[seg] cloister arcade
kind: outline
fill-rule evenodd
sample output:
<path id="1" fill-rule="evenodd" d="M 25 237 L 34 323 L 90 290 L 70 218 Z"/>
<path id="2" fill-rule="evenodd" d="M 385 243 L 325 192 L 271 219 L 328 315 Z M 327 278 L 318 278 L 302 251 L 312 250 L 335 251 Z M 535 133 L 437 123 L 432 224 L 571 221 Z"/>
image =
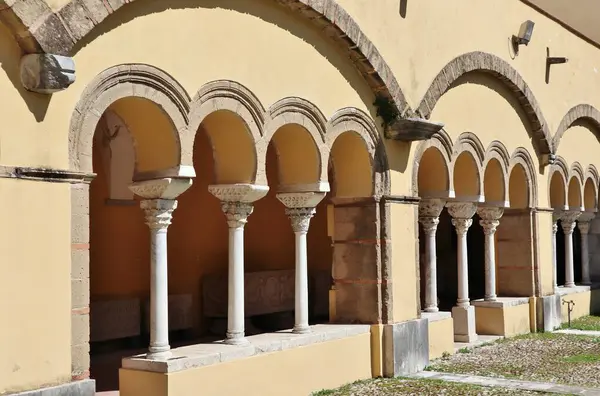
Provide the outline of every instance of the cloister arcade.
<path id="1" fill-rule="evenodd" d="M 475 308 L 499 308 L 505 305 L 527 304 L 529 297 L 536 295 L 539 284 L 535 234 L 536 228 L 533 212 L 538 208 L 536 193 L 537 187 L 534 163 L 527 150 L 518 147 L 511 156 L 501 142 L 493 141 L 486 150 L 473 133 L 463 133 L 454 144 L 443 130 L 432 140 L 421 145 L 418 156 L 419 160 L 414 172 L 415 182 L 414 187 L 421 199 L 419 207 L 421 267 L 421 302 L 424 316 L 435 318 L 442 311 L 452 311 L 455 342 L 473 342 L 478 334 L 499 335 L 498 330 L 490 327 L 485 318 L 478 319 Z M 590 285 L 588 234 L 591 222 L 597 212 L 598 174 L 593 164 L 585 171 L 577 162 L 569 168 L 562 158 L 558 157 L 549 174 L 549 199 L 553 212 L 552 238 L 554 242 L 552 255 L 554 272 L 553 279 L 555 292 L 564 294 L 578 284 Z"/>
<path id="2" fill-rule="evenodd" d="M 299 98 L 284 98 L 266 110 L 248 89 L 232 81 L 216 81 L 203 86 L 187 108 L 175 109 L 168 91 L 115 86 L 105 90 L 104 82 L 119 75 L 119 67 L 107 70 L 91 85 L 80 106 L 95 109 L 83 113 L 89 119 L 75 119 L 81 145 L 93 143 L 92 154 L 82 149 L 74 161 L 81 166 L 92 166 L 96 176 L 90 187 L 90 274 L 92 377 L 99 380 L 98 388 L 103 389 L 103 354 L 122 350 L 121 357 L 140 345 L 109 342 L 112 338 L 140 336 L 136 322 L 146 323 L 149 339 L 148 359 L 163 359 L 171 357 L 169 335 L 173 336 L 177 345 L 225 339 L 225 344 L 248 345 L 245 335 L 291 328 L 298 334 L 309 333 L 311 324 L 326 322 L 349 323 L 377 323 L 382 313 L 378 306 L 377 260 L 379 256 L 376 195 L 386 192 L 387 176 L 375 169 L 386 169 L 378 131 L 371 119 L 359 109 L 341 108 L 328 121 L 314 105 Z M 168 78 L 164 73 L 147 65 L 131 65 L 131 70 Z M 115 302 L 121 303 L 122 318 L 103 316 Z M 145 303 L 145 319 L 133 314 Z M 178 84 L 168 76 L 170 89 Z M 185 91 L 179 90 L 179 99 L 185 99 Z"/>

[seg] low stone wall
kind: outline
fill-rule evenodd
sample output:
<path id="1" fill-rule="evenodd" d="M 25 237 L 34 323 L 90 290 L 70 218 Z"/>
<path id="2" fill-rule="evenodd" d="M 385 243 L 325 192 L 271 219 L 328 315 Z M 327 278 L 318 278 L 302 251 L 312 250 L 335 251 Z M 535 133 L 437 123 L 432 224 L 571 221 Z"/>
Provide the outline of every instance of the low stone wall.
<path id="1" fill-rule="evenodd" d="M 497 301 L 492 302 L 482 301 L 474 301 L 471 303 L 475 306 L 476 326 L 477 335 L 492 335 L 509 337 L 521 334 L 528 334 L 531 330 L 529 298 L 502 298 Z"/>
<path id="2" fill-rule="evenodd" d="M 453 320 L 450 312 L 439 312 L 433 314 L 423 313 L 422 317 L 429 320 L 429 326 L 428 330 L 429 334 L 429 359 L 432 360 L 442 357 L 445 353 L 454 354 L 454 333 Z"/>

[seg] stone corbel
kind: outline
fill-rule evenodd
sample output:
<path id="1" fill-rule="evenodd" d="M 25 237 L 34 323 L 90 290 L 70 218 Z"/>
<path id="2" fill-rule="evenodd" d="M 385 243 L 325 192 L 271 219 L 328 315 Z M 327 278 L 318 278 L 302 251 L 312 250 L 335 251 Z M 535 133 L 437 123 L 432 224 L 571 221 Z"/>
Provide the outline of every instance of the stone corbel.
<path id="1" fill-rule="evenodd" d="M 73 58 L 65 56 L 50 54 L 29 54 L 22 56 L 20 64 L 20 74 L 21 82 L 24 88 L 29 91 L 44 94 L 50 94 L 61 91 L 66 89 L 75 82 L 75 64 Z"/>
<path id="2" fill-rule="evenodd" d="M 414 117 L 416 118 L 399 118 L 391 125 L 386 130 L 386 138 L 401 141 L 417 141 L 430 139 L 434 134 L 438 132 L 444 127 L 444 123 L 434 122 L 426 119 Z"/>

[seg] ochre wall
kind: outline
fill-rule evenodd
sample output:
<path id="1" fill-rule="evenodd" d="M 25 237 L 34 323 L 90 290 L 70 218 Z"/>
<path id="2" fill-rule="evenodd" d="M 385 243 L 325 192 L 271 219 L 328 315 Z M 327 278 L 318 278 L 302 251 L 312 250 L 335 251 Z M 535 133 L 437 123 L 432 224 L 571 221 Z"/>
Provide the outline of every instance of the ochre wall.
<path id="1" fill-rule="evenodd" d="M 0 266 L 0 316 L 3 322 L 0 328 L 0 394 L 15 392 L 68 381 L 71 377 L 71 323 L 70 316 L 71 302 L 70 279 L 70 225 L 67 220 L 70 207 L 70 185 L 0 179 L 0 189 L 5 207 L 3 222 L 4 226 L 0 229 L 0 250 L 2 254 Z"/>

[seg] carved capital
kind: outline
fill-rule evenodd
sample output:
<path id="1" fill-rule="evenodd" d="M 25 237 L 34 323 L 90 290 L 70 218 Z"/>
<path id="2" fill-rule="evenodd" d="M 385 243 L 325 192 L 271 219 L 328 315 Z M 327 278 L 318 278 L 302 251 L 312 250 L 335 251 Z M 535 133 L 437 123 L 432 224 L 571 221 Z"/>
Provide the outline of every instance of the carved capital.
<path id="1" fill-rule="evenodd" d="M 496 231 L 497 227 L 499 224 L 499 220 L 491 220 L 481 219 L 479 222 L 483 229 L 485 235 L 493 235 Z"/>
<path id="2" fill-rule="evenodd" d="M 576 225 L 576 222 L 582 213 L 578 211 L 563 211 L 560 216 L 561 224 L 564 234 L 572 234 Z"/>
<path id="3" fill-rule="evenodd" d="M 226 202 L 221 202 L 222 209 L 227 219 L 228 226 L 231 228 L 237 228 L 244 227 L 247 222 L 248 218 L 253 211 L 253 204 L 244 202 Z"/>
<path id="4" fill-rule="evenodd" d="M 467 202 L 448 202 L 446 205 L 448 212 L 453 218 L 458 219 L 471 219 L 477 211 L 477 206 L 475 203 Z"/>
<path id="5" fill-rule="evenodd" d="M 132 183 L 129 187 L 133 193 L 147 200 L 173 200 L 192 186 L 192 178 L 161 178 L 163 179 L 145 180 Z"/>
<path id="6" fill-rule="evenodd" d="M 420 217 L 419 220 L 423 227 L 424 232 L 428 235 L 433 235 L 436 233 L 439 222 L 439 217 Z"/>
<path id="7" fill-rule="evenodd" d="M 168 227 L 171 223 L 173 211 L 177 208 L 177 200 L 154 199 L 152 200 L 142 200 L 140 206 L 143 211 L 144 209 L 145 217 L 145 221 L 151 230 L 166 231 Z"/>
<path id="8" fill-rule="evenodd" d="M 279 193 L 276 195 L 279 201 L 280 201 L 288 208 L 312 208 L 316 207 L 321 200 L 326 196 L 326 192 L 287 192 L 285 193 Z"/>
<path id="9" fill-rule="evenodd" d="M 453 218 L 451 221 L 456 230 L 457 235 L 461 236 L 466 234 L 469 228 L 472 224 L 472 219 Z"/>
<path id="10" fill-rule="evenodd" d="M 307 233 L 309 228 L 311 218 L 313 217 L 317 210 L 313 207 L 314 208 L 286 208 L 286 214 L 291 219 L 292 228 L 295 233 Z"/>
<path id="11" fill-rule="evenodd" d="M 208 189 L 210 193 L 223 202 L 244 203 L 252 203 L 266 196 L 269 190 L 268 186 L 249 184 L 223 184 L 221 185 L 210 185 Z"/>
<path id="12" fill-rule="evenodd" d="M 499 220 L 502 216 L 504 212 L 504 209 L 500 207 L 485 206 L 481 206 L 477 208 L 477 213 L 481 219 L 486 220 Z"/>
<path id="13" fill-rule="evenodd" d="M 582 234 L 588 234 L 591 223 L 591 222 L 595 217 L 596 213 L 588 211 L 586 211 L 581 213 L 581 215 L 578 219 L 578 225 L 577 225 L 579 229 Z"/>
<path id="14" fill-rule="evenodd" d="M 440 199 L 422 199 L 419 204 L 419 217 L 424 217 L 435 218 L 439 217 L 445 205 L 445 201 Z"/>

